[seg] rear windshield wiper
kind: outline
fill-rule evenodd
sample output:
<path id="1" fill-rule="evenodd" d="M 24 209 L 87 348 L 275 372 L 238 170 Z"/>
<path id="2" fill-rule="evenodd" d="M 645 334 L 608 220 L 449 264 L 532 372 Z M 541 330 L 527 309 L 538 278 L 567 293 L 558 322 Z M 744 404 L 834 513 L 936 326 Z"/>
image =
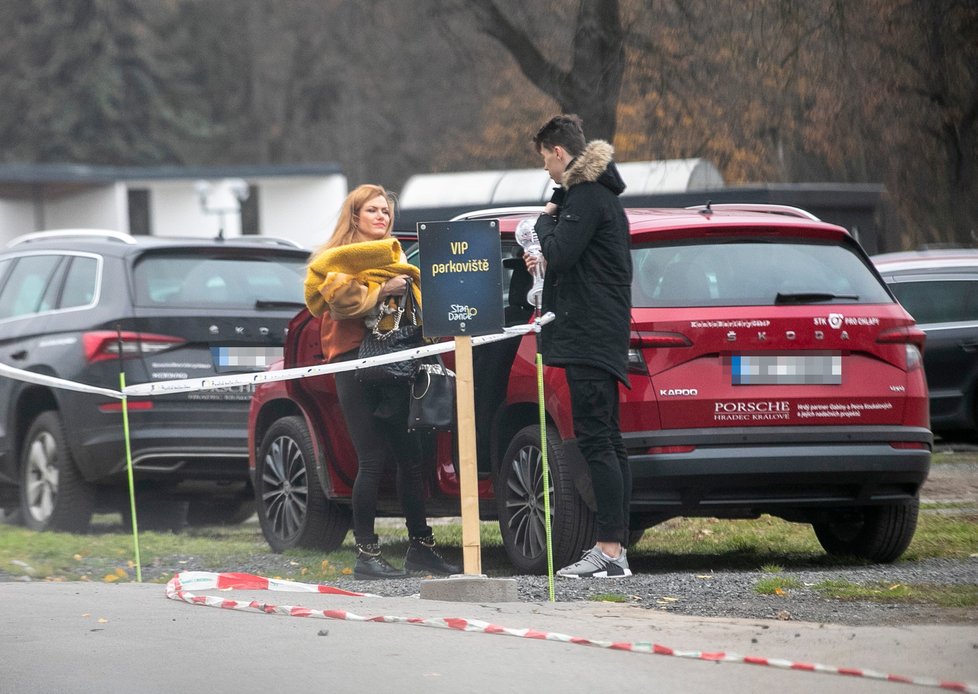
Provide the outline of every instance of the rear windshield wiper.
<path id="1" fill-rule="evenodd" d="M 858 295 L 846 294 L 837 294 L 829 292 L 802 292 L 782 293 L 780 292 L 776 294 L 775 304 L 811 303 L 824 302 L 836 300 L 849 300 L 856 301 L 859 299 Z"/>
<path id="2" fill-rule="evenodd" d="M 255 304 L 256 309 L 290 308 L 303 308 L 307 305 L 303 302 L 280 300 L 266 300 L 258 299 Z"/>

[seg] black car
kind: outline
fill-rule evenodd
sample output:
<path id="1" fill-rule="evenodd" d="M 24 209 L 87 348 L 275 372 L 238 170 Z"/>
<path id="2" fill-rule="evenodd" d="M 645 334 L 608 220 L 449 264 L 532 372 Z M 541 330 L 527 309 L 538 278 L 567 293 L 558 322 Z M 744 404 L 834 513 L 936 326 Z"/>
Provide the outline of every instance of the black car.
<path id="1" fill-rule="evenodd" d="M 14 368 L 107 389 L 120 390 L 120 371 L 124 371 L 126 384 L 212 376 L 216 373 L 262 370 L 281 354 L 289 320 L 303 304 L 302 285 L 308 252 L 291 243 L 262 237 L 223 239 L 139 237 L 98 229 L 30 233 L 12 240 L 0 255 L 0 363 Z M 108 395 L 79 392 L 25 379 L 0 376 L 0 508 L 31 528 L 85 532 L 96 509 L 128 511 L 126 458 L 121 400 Z M 238 387 L 128 400 L 127 405 L 140 528 L 174 528 L 184 523 L 237 522 L 251 515 L 253 494 L 248 477 L 247 416 L 252 388 Z"/>
<path id="2" fill-rule="evenodd" d="M 930 396 L 930 420 L 933 431 L 947 436 L 978 435 L 978 249 L 950 248 L 875 255 L 872 260 L 894 294 L 927 335 L 924 365 Z"/>

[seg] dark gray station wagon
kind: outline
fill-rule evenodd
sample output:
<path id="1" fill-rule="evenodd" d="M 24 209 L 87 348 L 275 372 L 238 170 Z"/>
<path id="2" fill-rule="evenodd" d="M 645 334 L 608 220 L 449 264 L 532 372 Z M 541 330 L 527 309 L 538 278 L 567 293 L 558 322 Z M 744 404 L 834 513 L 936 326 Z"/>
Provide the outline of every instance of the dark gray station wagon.
<path id="1" fill-rule="evenodd" d="M 230 240 L 139 237 L 109 231 L 67 230 L 29 234 L 12 240 L 0 255 L 0 364 L 99 388 L 120 389 L 120 369 L 127 384 L 211 376 L 217 373 L 261 370 L 281 355 L 288 321 L 302 305 L 302 283 L 308 251 L 263 236 Z M 79 392 L 0 375 L 0 507 L 31 528 L 85 532 L 96 509 L 128 511 L 126 460 L 120 399 L 107 395 Z M 140 528 L 176 528 L 184 523 L 235 522 L 251 515 L 253 494 L 248 477 L 247 416 L 252 388 L 248 386 L 128 400 L 128 409 Z"/>

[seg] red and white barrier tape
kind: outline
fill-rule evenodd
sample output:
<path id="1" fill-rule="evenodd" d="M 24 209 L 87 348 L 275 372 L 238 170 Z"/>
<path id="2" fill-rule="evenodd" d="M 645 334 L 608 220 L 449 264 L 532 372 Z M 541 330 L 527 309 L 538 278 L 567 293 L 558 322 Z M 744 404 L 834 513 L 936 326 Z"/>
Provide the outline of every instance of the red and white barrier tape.
<path id="1" fill-rule="evenodd" d="M 883 673 L 871 670 L 792 661 L 784 659 L 740 655 L 735 653 L 680 650 L 649 642 L 617 642 L 591 639 L 552 632 L 504 627 L 479 620 L 460 618 L 432 618 L 385 616 L 362 616 L 343 610 L 318 610 L 301 606 L 275 605 L 259 601 L 241 602 L 213 596 L 199 596 L 188 592 L 187 588 L 230 590 L 269 590 L 331 594 L 358 597 L 381 597 L 371 594 L 348 591 L 330 586 L 271 579 L 240 573 L 181 572 L 166 585 L 166 597 L 191 604 L 296 617 L 309 617 L 361 622 L 399 623 L 469 632 L 506 635 L 537 640 L 555 641 L 615 650 L 709 661 L 751 664 L 805 672 L 816 672 L 937 688 L 950 691 L 978 694 L 978 684 L 925 677 L 913 677 Z"/>
<path id="2" fill-rule="evenodd" d="M 78 383 L 0 364 L 0 375 L 26 382 L 121 399 L 125 397 L 139 397 L 197 391 L 298 379 L 396 362 L 410 358 L 417 359 L 453 351 L 456 343 L 452 340 L 364 359 L 279 370 L 230 374 L 201 378 L 160 381 L 129 385 L 120 391 Z M 500 333 L 472 337 L 472 345 L 476 346 L 523 336 L 554 320 L 554 314 L 548 313 L 531 323 L 506 328 Z"/>

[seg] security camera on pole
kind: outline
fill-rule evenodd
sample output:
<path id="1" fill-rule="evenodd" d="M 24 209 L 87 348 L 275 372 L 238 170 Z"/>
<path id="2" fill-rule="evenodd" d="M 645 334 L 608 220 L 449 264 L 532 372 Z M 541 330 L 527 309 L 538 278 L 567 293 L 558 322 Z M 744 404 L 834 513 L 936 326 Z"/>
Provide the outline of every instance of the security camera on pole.
<path id="1" fill-rule="evenodd" d="M 241 236 L 241 203 L 248 199 L 250 191 L 246 180 L 237 179 L 223 179 L 215 183 L 204 180 L 198 180 L 195 184 L 195 190 L 197 194 L 201 209 L 206 215 L 218 215 L 218 227 L 217 238 Z"/>

